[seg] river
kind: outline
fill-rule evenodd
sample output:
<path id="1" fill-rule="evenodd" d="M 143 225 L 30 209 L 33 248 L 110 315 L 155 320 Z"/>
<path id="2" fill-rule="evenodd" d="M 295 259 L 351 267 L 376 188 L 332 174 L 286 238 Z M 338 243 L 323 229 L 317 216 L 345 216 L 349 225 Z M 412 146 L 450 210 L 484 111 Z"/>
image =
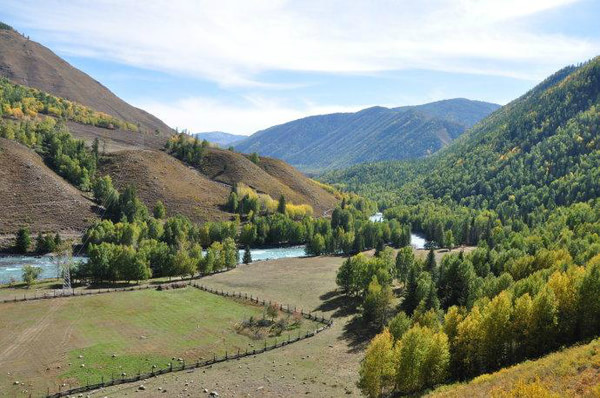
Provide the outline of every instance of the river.
<path id="1" fill-rule="evenodd" d="M 43 256 L 39 257 L 29 256 L 0 256 L 0 284 L 10 282 L 11 280 L 18 281 L 22 281 L 22 267 L 27 264 L 42 268 L 42 273 L 39 279 L 55 278 L 57 275 L 57 268 L 51 256 Z M 298 246 L 275 248 L 263 248 L 251 249 L 252 261 L 258 261 L 285 258 L 301 257 L 305 255 L 305 246 Z M 86 261 L 86 257 L 74 257 L 74 261 Z M 240 261 L 243 257 L 244 251 L 240 249 Z"/>
<path id="2" fill-rule="evenodd" d="M 43 256 L 39 257 L 31 256 L 0 256 L 0 284 L 8 283 L 12 280 L 17 282 L 22 280 L 22 267 L 27 264 L 42 268 L 42 273 L 40 279 L 54 278 L 57 277 L 57 268 L 51 256 Z M 274 248 L 261 248 L 251 249 L 252 261 L 260 261 L 287 258 L 293 258 L 305 256 L 305 246 L 299 246 Z M 411 234 L 411 245 L 417 249 L 423 249 L 425 244 L 425 239 L 417 234 Z M 86 257 L 74 257 L 74 261 L 86 261 Z M 243 250 L 240 250 L 240 261 L 243 257 Z"/>
<path id="3" fill-rule="evenodd" d="M 412 246 L 417 249 L 423 249 L 425 248 L 426 240 L 422 235 L 414 233 L 411 233 L 411 246 Z M 373 222 L 383 222 L 384 218 L 383 213 L 379 212 L 378 212 L 369 217 L 369 220 Z"/>

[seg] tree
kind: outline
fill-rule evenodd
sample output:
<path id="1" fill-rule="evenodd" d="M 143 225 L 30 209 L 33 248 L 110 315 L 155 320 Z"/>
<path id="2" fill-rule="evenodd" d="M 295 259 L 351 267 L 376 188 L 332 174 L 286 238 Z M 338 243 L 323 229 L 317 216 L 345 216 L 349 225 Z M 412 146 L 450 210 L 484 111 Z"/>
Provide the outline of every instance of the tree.
<path id="1" fill-rule="evenodd" d="M 394 343 L 392 335 L 386 328 L 384 331 L 373 338 L 369 344 L 359 370 L 360 379 L 359 380 L 359 387 L 366 396 L 372 398 L 380 397 L 384 391 L 393 388 L 394 370 L 393 345 Z"/>
<path id="2" fill-rule="evenodd" d="M 319 256 L 324 253 L 326 247 L 326 243 L 324 237 L 320 234 L 316 232 L 306 245 L 306 254 L 310 256 Z"/>
<path id="3" fill-rule="evenodd" d="M 450 229 L 446 231 L 444 237 L 444 244 L 446 248 L 451 250 L 453 249 L 455 244 L 454 237 L 453 233 L 451 229 Z"/>
<path id="4" fill-rule="evenodd" d="M 362 315 L 365 322 L 371 324 L 378 329 L 384 326 L 393 296 L 391 289 L 388 285 L 381 286 L 378 281 L 377 276 L 374 275 L 367 289 L 367 292 L 363 304 L 363 310 Z"/>
<path id="5" fill-rule="evenodd" d="M 223 241 L 223 256 L 226 269 L 227 268 L 232 268 L 236 267 L 239 262 L 239 251 L 234 240 L 230 236 Z"/>
<path id="6" fill-rule="evenodd" d="M 31 245 L 31 240 L 30 231 L 28 227 L 24 227 L 19 229 L 16 236 L 15 245 L 15 250 L 19 253 L 27 253 Z"/>
<path id="7" fill-rule="evenodd" d="M 395 263 L 396 273 L 397 278 L 402 282 L 405 283 L 407 278 L 409 269 L 411 268 L 414 262 L 414 253 L 412 247 L 407 246 L 400 249 L 397 254 Z"/>
<path id="8" fill-rule="evenodd" d="M 286 200 L 284 195 L 281 195 L 278 202 L 278 206 L 277 209 L 278 213 L 285 214 L 286 214 Z"/>
<path id="9" fill-rule="evenodd" d="M 55 250 L 56 246 L 55 239 L 50 235 L 44 235 L 39 231 L 36 241 L 36 251 L 40 254 L 51 253 Z"/>
<path id="10" fill-rule="evenodd" d="M 156 203 L 153 210 L 153 216 L 157 219 L 163 219 L 166 215 L 166 210 L 165 206 L 162 201 L 158 200 Z"/>
<path id="11" fill-rule="evenodd" d="M 255 152 L 250 155 L 250 159 L 254 164 L 258 164 L 260 160 L 260 159 L 257 153 Z"/>
<path id="12" fill-rule="evenodd" d="M 600 300 L 597 299 L 600 297 L 600 255 L 597 255 L 589 261 L 585 274 L 581 283 L 580 292 L 580 324 L 582 337 L 590 337 L 596 335 L 600 329 Z"/>
<path id="13" fill-rule="evenodd" d="M 405 333 L 409 330 L 412 324 L 411 318 L 407 316 L 405 312 L 401 311 L 390 320 L 387 326 L 395 341 L 400 340 Z"/>
<path id="14" fill-rule="evenodd" d="M 38 279 L 42 272 L 42 268 L 33 266 L 31 265 L 24 265 L 22 271 L 22 276 L 23 280 L 29 288 L 37 279 Z"/>
<path id="15" fill-rule="evenodd" d="M 232 188 L 232 190 L 229 195 L 226 207 L 229 211 L 233 213 L 237 213 L 239 210 L 243 210 L 239 205 L 239 199 L 237 194 Z"/>
<path id="16" fill-rule="evenodd" d="M 414 393 L 443 382 L 447 379 L 450 356 L 447 337 L 444 332 L 435 332 L 426 327 L 416 325 L 409 329 L 396 345 L 396 387 L 399 392 L 405 394 Z"/>
<path id="17" fill-rule="evenodd" d="M 497 369 L 505 365 L 509 362 L 509 356 L 512 339 L 512 316 L 513 312 L 512 295 L 506 291 L 503 291 L 484 306 L 481 312 L 481 321 L 479 326 L 481 335 L 481 340 L 479 346 L 479 355 L 482 360 L 484 368 L 489 371 Z"/>
<path id="18" fill-rule="evenodd" d="M 425 270 L 431 274 L 434 279 L 437 271 L 437 266 L 435 257 L 435 253 L 433 248 L 431 248 L 428 253 L 426 258 L 425 265 Z"/>
<path id="19" fill-rule="evenodd" d="M 247 244 L 244 251 L 243 259 L 243 263 L 246 264 L 248 264 L 252 262 L 252 258 L 250 248 Z"/>

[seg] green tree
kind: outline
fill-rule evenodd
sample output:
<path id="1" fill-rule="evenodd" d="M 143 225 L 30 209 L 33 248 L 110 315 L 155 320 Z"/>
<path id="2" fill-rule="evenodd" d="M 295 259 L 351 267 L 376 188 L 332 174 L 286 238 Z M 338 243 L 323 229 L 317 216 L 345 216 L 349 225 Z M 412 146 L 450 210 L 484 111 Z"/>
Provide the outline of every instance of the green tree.
<path id="1" fill-rule="evenodd" d="M 22 271 L 22 278 L 25 283 L 29 287 L 38 279 L 42 272 L 42 268 L 33 266 L 28 264 L 23 266 Z"/>
<path id="2" fill-rule="evenodd" d="M 324 237 L 318 233 L 313 235 L 313 237 L 309 241 L 306 246 L 306 254 L 310 256 L 318 256 L 322 255 L 325 251 L 326 247 L 326 243 Z"/>
<path id="3" fill-rule="evenodd" d="M 455 242 L 453 233 L 451 229 L 450 229 L 446 231 L 444 237 L 444 243 L 445 247 L 451 250 L 454 248 Z"/>
<path id="4" fill-rule="evenodd" d="M 28 227 L 23 227 L 18 230 L 15 241 L 15 250 L 19 253 L 27 253 L 31 245 L 31 238 L 30 231 Z"/>
<path id="5" fill-rule="evenodd" d="M 414 262 L 414 253 L 412 247 L 406 246 L 399 249 L 397 254 L 395 263 L 396 273 L 397 278 L 402 282 L 405 283 L 408 276 L 408 271 L 412 266 Z"/>
<path id="6" fill-rule="evenodd" d="M 278 206 L 277 209 L 278 213 L 285 214 L 286 214 L 286 200 L 284 195 L 281 195 L 278 202 Z"/>
<path id="7" fill-rule="evenodd" d="M 363 304 L 362 318 L 365 322 L 371 324 L 378 329 L 385 325 L 386 319 L 390 308 L 393 295 L 390 287 L 386 285 L 381 286 L 378 281 L 377 276 L 374 276 L 369 284 Z"/>
<path id="8" fill-rule="evenodd" d="M 244 251 L 243 259 L 243 263 L 245 264 L 249 264 L 252 262 L 252 258 L 250 248 L 247 244 Z"/>
<path id="9" fill-rule="evenodd" d="M 260 159 L 257 153 L 255 152 L 250 155 L 250 159 L 254 164 L 258 164 L 260 161 Z"/>
<path id="10" fill-rule="evenodd" d="M 442 332 L 435 332 L 428 328 L 416 325 L 407 331 L 396 345 L 396 387 L 399 392 L 405 394 L 415 393 L 445 381 L 448 375 L 450 355 L 447 336 Z"/>
<path id="11" fill-rule="evenodd" d="M 582 281 L 580 289 L 580 321 L 581 335 L 584 337 L 590 337 L 596 335 L 600 329 L 600 300 L 597 299 L 600 297 L 600 255 L 596 255 L 589 263 Z"/>
<path id="12" fill-rule="evenodd" d="M 411 319 L 407 316 L 405 312 L 401 311 L 390 320 L 387 326 L 395 341 L 400 340 L 405 333 L 409 330 L 412 325 Z"/>
<path id="13" fill-rule="evenodd" d="M 156 203 L 153 210 L 153 214 L 154 218 L 159 219 L 163 219 L 166 215 L 166 210 L 165 206 L 162 201 L 158 200 Z"/>

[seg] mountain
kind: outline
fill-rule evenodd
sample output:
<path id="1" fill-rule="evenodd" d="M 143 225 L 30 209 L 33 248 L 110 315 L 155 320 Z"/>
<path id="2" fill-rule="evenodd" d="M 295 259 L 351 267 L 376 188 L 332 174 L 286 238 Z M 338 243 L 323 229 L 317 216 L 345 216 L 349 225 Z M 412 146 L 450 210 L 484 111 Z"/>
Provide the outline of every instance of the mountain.
<path id="1" fill-rule="evenodd" d="M 122 136 L 121 141 L 125 140 L 129 146 L 136 146 L 141 140 L 146 145 L 158 147 L 164 144 L 165 139 L 174 133 L 165 123 L 147 112 L 131 105 L 122 100 L 100 83 L 85 73 L 75 68 L 44 46 L 26 38 L 6 25 L 0 31 L 0 76 L 5 77 L 14 82 L 23 85 L 36 88 L 54 95 L 73 101 L 123 120 L 140 126 L 139 132 Z M 112 141 L 112 137 L 106 137 L 107 141 Z M 78 131 L 72 131 L 76 136 Z"/>
<path id="2" fill-rule="evenodd" d="M 369 165 L 359 165 L 343 171 L 326 174 L 322 179 L 327 182 L 344 184 L 368 196 L 379 199 L 382 193 L 390 200 L 425 197 L 444 198 L 472 208 L 499 208 L 509 212 L 518 209 L 523 215 L 541 206 L 547 208 L 588 200 L 600 196 L 600 143 L 598 127 L 600 123 L 600 56 L 582 65 L 567 67 L 557 72 L 528 92 L 483 120 L 447 148 L 422 162 L 385 162 Z"/>
<path id="3" fill-rule="evenodd" d="M 13 233 L 28 224 L 34 232 L 44 231 L 81 232 L 95 218 L 94 205 L 87 197 L 94 171 L 97 176 L 110 175 L 116 188 L 122 190 L 128 185 L 134 185 L 142 199 L 151 209 L 159 199 L 165 204 L 170 215 L 181 213 L 196 222 L 201 222 L 231 219 L 234 215 L 224 210 L 232 185 L 242 183 L 275 199 L 284 194 L 292 204 L 311 204 L 317 216 L 334 207 L 338 199 L 320 185 L 283 162 L 262 157 L 258 166 L 241 153 L 207 147 L 201 168 L 193 168 L 164 151 L 165 144 L 174 132 L 153 116 L 122 101 L 96 81 L 66 63 L 44 47 L 23 37 L 7 26 L 0 24 L 0 140 L 0 202 L 4 209 L 11 209 L 0 217 L 0 233 Z M 98 138 L 99 165 L 92 159 L 90 151 L 70 136 L 84 141 L 89 146 Z"/>
<path id="4" fill-rule="evenodd" d="M 242 135 L 238 135 L 217 131 L 212 132 L 206 132 L 193 134 L 193 136 L 201 140 L 206 140 L 206 141 L 220 145 L 222 147 L 227 147 L 235 144 L 247 138 L 247 136 Z"/>
<path id="5" fill-rule="evenodd" d="M 452 99 L 416 106 L 410 106 L 395 108 L 373 107 L 354 113 L 340 113 L 308 117 L 269 128 L 258 132 L 236 145 L 236 149 L 247 153 L 254 152 L 264 155 L 279 158 L 307 172 L 314 172 L 341 168 L 360 163 L 425 157 L 446 146 L 481 119 L 497 109 L 500 105 L 464 99 Z"/>

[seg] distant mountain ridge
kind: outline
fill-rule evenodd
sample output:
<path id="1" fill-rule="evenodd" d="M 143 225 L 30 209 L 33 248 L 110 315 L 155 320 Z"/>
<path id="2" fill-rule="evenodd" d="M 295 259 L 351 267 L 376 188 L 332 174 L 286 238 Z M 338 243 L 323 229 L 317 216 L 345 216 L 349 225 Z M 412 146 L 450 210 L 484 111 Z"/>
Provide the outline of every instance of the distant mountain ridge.
<path id="1" fill-rule="evenodd" d="M 210 142 L 215 143 L 223 147 L 235 144 L 247 138 L 247 136 L 241 135 L 232 134 L 224 132 L 218 131 L 211 132 L 204 132 L 192 134 L 192 135 L 200 140 L 206 140 Z"/>
<path id="2" fill-rule="evenodd" d="M 308 117 L 269 128 L 258 132 L 236 145 L 236 149 L 245 152 L 256 152 L 262 155 L 279 158 L 307 172 L 319 172 L 325 170 L 337 169 L 360 163 L 424 157 L 442 148 L 458 137 L 467 129 L 497 109 L 499 105 L 490 103 L 459 98 L 434 102 L 422 105 L 393 108 L 377 107 L 368 108 L 354 113 L 338 113 Z"/>

